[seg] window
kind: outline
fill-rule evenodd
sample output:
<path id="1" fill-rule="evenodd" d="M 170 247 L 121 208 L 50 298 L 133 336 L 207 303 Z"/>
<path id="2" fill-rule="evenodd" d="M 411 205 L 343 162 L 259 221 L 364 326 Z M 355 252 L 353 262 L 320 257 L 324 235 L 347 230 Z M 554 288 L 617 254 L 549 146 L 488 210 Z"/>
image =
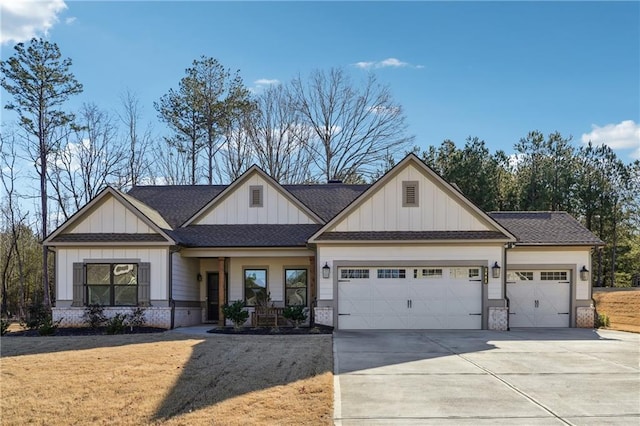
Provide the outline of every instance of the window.
<path id="1" fill-rule="evenodd" d="M 368 279 L 369 277 L 369 269 L 341 269 L 341 279 Z"/>
<path id="2" fill-rule="evenodd" d="M 566 281 L 567 279 L 567 272 L 555 271 L 552 271 L 548 272 L 541 272 L 541 280 L 552 281 Z"/>
<path id="3" fill-rule="evenodd" d="M 250 186 L 250 189 L 249 194 L 250 198 L 249 203 L 250 207 L 263 207 L 263 186 Z"/>
<path id="4" fill-rule="evenodd" d="M 377 272 L 377 276 L 379 279 L 394 278 L 405 278 L 406 276 L 406 270 L 404 269 L 378 269 Z"/>
<path id="5" fill-rule="evenodd" d="M 286 306 L 300 305 L 305 306 L 307 305 L 307 269 L 285 269 L 285 288 Z"/>
<path id="6" fill-rule="evenodd" d="M 88 304 L 97 304 L 109 306 L 134 306 L 138 304 L 138 264 L 116 263 L 118 264 L 86 264 L 86 299 Z"/>
<path id="7" fill-rule="evenodd" d="M 403 202 L 402 207 L 419 207 L 418 186 L 418 181 L 402 181 L 403 198 Z"/>
<path id="8" fill-rule="evenodd" d="M 443 272 L 444 271 L 440 268 L 427 268 L 423 269 L 415 269 L 414 272 L 414 278 L 427 278 L 431 279 L 438 278 L 442 278 Z"/>
<path id="9" fill-rule="evenodd" d="M 507 274 L 507 281 L 511 282 L 522 281 L 532 281 L 533 279 L 533 272 L 529 271 L 530 272 L 524 271 L 509 271 Z"/>
<path id="10" fill-rule="evenodd" d="M 267 269 L 245 269 L 244 274 L 245 301 L 248 307 L 267 303 Z"/>

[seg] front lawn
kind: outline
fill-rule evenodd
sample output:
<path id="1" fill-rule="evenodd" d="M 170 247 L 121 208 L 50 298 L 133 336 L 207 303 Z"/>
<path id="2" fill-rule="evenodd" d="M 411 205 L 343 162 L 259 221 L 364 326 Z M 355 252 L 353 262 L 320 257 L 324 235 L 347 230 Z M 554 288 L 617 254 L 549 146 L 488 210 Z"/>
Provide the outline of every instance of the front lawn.
<path id="1" fill-rule="evenodd" d="M 332 344 L 330 335 L 293 336 L 226 336 L 213 335 L 201 338 L 173 333 L 106 336 L 3 337 L 1 341 L 1 424 L 6 425 L 45 424 L 164 424 L 170 425 L 215 424 L 331 424 L 333 407 Z"/>

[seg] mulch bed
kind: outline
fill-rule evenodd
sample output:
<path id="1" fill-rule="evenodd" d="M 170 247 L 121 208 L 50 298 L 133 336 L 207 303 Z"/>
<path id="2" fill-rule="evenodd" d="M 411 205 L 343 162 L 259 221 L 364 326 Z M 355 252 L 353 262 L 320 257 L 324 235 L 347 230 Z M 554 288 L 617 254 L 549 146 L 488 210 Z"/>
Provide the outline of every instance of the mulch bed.
<path id="1" fill-rule="evenodd" d="M 302 327 L 298 328 L 288 327 L 280 327 L 276 328 L 270 327 L 244 327 L 237 330 L 232 327 L 228 327 L 214 328 L 208 331 L 208 333 L 216 334 L 247 335 L 302 335 L 325 334 L 333 334 L 333 327 L 322 325 L 316 325 L 313 327 Z"/>
<path id="2" fill-rule="evenodd" d="M 59 327 L 52 336 L 80 336 L 103 335 L 107 335 L 106 327 L 99 327 L 94 329 L 86 327 Z M 165 332 L 167 330 L 163 328 L 149 327 L 136 327 L 132 330 L 127 327 L 121 334 L 132 334 L 155 333 Z M 21 331 L 12 331 L 7 333 L 2 337 L 35 337 L 40 336 L 38 330 L 23 330 Z"/>

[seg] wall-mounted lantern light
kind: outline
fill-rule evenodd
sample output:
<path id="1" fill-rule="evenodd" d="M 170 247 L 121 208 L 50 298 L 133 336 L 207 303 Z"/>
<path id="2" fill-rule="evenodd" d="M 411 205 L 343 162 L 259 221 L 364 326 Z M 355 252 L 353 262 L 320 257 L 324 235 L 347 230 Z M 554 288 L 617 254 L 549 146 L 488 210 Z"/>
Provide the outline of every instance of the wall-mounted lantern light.
<path id="1" fill-rule="evenodd" d="M 201 282 L 203 277 L 202 277 L 201 273 L 198 273 L 197 276 L 197 281 L 200 282 Z"/>
<path id="2" fill-rule="evenodd" d="M 501 268 L 496 261 L 492 267 L 491 266 L 492 273 L 492 277 L 495 278 L 500 278 L 500 272 Z"/>
<path id="3" fill-rule="evenodd" d="M 330 276 L 330 268 L 327 262 L 325 262 L 325 264 L 322 268 L 322 276 L 324 279 L 328 279 Z"/>
<path id="4" fill-rule="evenodd" d="M 589 277 L 589 270 L 585 267 L 587 266 L 583 265 L 579 272 L 581 281 L 587 281 Z"/>

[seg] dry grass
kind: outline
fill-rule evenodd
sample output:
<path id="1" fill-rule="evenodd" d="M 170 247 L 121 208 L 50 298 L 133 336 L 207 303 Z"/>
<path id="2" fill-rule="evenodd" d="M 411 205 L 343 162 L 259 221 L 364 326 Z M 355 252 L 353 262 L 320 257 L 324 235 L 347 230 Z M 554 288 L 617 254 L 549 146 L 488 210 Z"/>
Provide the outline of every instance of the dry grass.
<path id="1" fill-rule="evenodd" d="M 224 425 L 243 424 L 331 424 L 333 392 L 331 336 L 210 336 L 199 338 L 172 333 L 143 335 L 56 337 L 3 337 L 1 341 L 1 425 L 40 424 L 44 425 L 113 424 L 135 425 L 146 424 L 189 425 L 208 424 Z"/>
<path id="2" fill-rule="evenodd" d="M 617 291 L 613 292 L 594 292 L 593 297 L 596 302 L 596 309 L 599 314 L 606 314 L 610 320 L 610 328 L 618 330 L 640 333 L 640 291 Z"/>

